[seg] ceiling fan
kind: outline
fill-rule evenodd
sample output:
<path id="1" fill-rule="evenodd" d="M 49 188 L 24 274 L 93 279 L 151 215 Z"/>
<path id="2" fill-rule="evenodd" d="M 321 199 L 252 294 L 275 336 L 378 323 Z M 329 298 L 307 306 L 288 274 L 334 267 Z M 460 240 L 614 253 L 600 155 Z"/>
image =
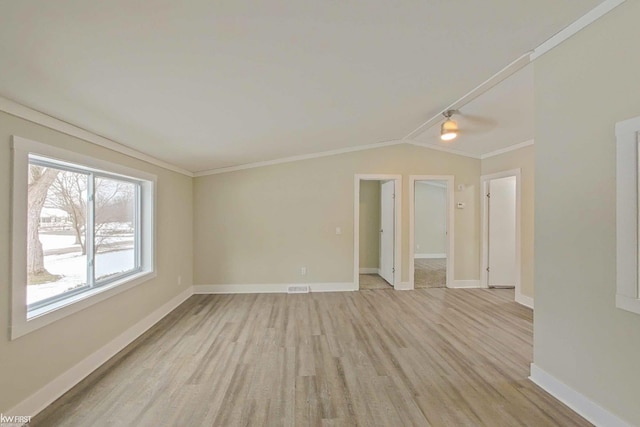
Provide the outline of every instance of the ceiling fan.
<path id="1" fill-rule="evenodd" d="M 453 141 L 461 133 L 461 129 L 456 120 L 452 119 L 452 116 L 456 115 L 460 117 L 459 121 L 462 123 L 462 132 L 466 134 L 484 133 L 494 129 L 497 125 L 497 121 L 495 120 L 480 116 L 466 114 L 462 114 L 459 110 L 448 110 L 442 113 L 446 120 L 441 124 L 440 139 L 445 142 Z"/>

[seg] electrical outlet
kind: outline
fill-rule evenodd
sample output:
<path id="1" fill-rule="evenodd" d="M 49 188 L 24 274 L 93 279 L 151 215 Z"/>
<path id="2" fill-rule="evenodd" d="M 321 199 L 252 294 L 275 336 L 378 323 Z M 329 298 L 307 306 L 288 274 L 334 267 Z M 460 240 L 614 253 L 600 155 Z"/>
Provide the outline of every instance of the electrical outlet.
<path id="1" fill-rule="evenodd" d="M 183 277 L 179 276 L 178 275 L 177 282 L 179 286 L 182 285 L 182 278 Z"/>
<path id="2" fill-rule="evenodd" d="M 306 276 L 307 272 L 307 268 L 303 266 L 302 268 L 301 266 L 300 272 L 302 276 Z"/>

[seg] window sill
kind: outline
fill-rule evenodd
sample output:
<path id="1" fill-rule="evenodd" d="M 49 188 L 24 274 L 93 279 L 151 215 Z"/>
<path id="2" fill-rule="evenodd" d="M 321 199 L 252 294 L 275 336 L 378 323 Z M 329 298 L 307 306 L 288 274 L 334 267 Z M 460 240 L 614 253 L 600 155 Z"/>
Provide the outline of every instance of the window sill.
<path id="1" fill-rule="evenodd" d="M 616 297 L 616 307 L 621 309 L 635 313 L 640 315 L 640 299 L 630 297 L 625 295 L 617 294 Z"/>
<path id="2" fill-rule="evenodd" d="M 15 339 L 89 307 L 143 283 L 156 277 L 155 271 L 143 271 L 136 274 L 122 278 L 122 279 L 101 287 L 75 295 L 71 297 L 28 312 L 24 319 L 16 321 L 12 326 L 11 331 L 11 340 Z"/>

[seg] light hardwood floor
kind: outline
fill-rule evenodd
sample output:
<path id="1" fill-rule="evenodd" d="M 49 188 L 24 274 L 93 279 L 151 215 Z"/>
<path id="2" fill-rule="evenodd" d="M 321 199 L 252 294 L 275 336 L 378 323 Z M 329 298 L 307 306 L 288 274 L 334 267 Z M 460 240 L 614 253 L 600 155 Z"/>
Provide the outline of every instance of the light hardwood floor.
<path id="1" fill-rule="evenodd" d="M 591 425 L 526 379 L 532 355 L 532 311 L 513 302 L 513 290 L 422 289 L 411 291 L 372 290 L 365 292 L 323 293 L 299 295 L 270 294 L 250 295 L 195 295 L 110 361 L 36 417 L 31 426 L 480 426 L 584 426 Z"/>

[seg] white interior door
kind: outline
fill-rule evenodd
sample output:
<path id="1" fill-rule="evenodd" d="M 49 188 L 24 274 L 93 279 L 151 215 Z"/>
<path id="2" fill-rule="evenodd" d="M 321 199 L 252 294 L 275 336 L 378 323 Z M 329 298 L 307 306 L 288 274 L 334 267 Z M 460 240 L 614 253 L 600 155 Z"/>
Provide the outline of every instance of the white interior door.
<path id="1" fill-rule="evenodd" d="M 390 284 L 394 285 L 394 261 L 395 223 L 395 181 L 386 181 L 381 183 L 381 219 L 380 242 L 380 276 Z"/>
<path id="2" fill-rule="evenodd" d="M 516 281 L 516 176 L 488 180 L 488 264 L 488 286 L 493 287 L 515 287 Z"/>

